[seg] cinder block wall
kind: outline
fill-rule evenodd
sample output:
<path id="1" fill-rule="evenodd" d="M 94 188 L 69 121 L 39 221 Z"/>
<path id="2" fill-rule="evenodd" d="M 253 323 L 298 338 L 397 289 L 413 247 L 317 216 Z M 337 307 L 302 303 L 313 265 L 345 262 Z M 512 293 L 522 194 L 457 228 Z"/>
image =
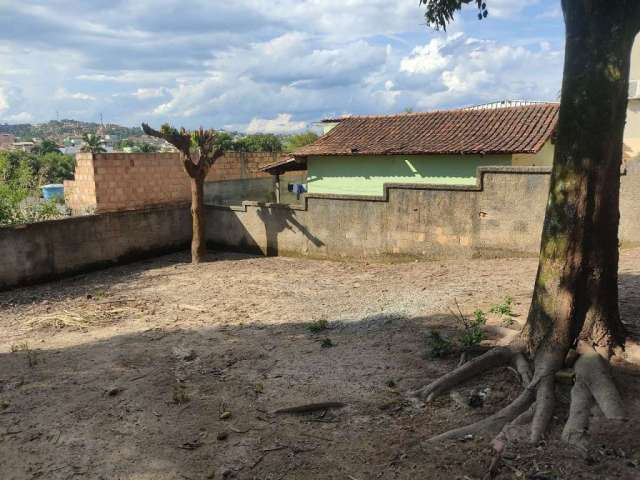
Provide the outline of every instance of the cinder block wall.
<path id="1" fill-rule="evenodd" d="M 94 269 L 188 248 L 191 237 L 191 217 L 188 205 L 181 204 L 150 209 L 66 218 L 67 219 L 0 228 L 0 283 L 0 290 L 49 280 Z"/>
<path id="2" fill-rule="evenodd" d="M 485 256 L 534 256 L 538 254 L 542 227 L 548 194 L 550 169 L 546 167 L 488 167 L 479 169 L 477 185 L 463 187 L 389 184 L 385 186 L 385 195 L 378 197 L 365 197 L 307 194 L 299 206 L 273 205 L 245 201 L 241 207 L 207 207 L 207 240 L 211 246 L 266 254 L 351 259 L 440 258 Z M 623 246 L 640 245 L 640 162 L 627 164 L 627 172 L 622 177 L 620 208 L 621 220 L 619 237 Z"/>
<path id="3" fill-rule="evenodd" d="M 64 181 L 65 204 L 77 214 L 93 213 L 97 208 L 93 156 L 89 153 L 80 153 L 76 155 L 75 179 L 71 181 Z"/>
<path id="4" fill-rule="evenodd" d="M 136 209 L 190 200 L 190 187 L 189 178 L 183 170 L 180 158 L 177 153 L 117 153 L 99 154 L 83 153 L 76 156 L 77 162 L 75 180 L 65 182 L 65 196 L 69 207 L 76 213 L 98 213 Z M 253 153 L 229 152 L 216 161 L 207 178 L 206 182 L 224 181 L 259 178 L 266 179 L 269 175 L 258 171 L 258 167 L 276 160 L 279 155 L 268 153 Z"/>

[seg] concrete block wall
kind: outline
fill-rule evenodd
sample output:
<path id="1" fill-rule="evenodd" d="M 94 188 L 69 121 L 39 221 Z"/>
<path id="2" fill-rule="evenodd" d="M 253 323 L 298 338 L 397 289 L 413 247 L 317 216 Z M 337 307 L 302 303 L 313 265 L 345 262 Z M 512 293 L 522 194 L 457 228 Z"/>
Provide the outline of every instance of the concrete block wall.
<path id="1" fill-rule="evenodd" d="M 275 195 L 273 178 L 270 174 L 265 177 L 255 177 L 240 179 L 209 181 L 205 184 L 205 203 L 211 205 L 238 205 L 245 201 L 271 202 L 275 201 Z M 281 195 L 280 200 L 281 203 L 289 204 L 298 203 L 297 195 L 288 191 L 288 183 L 306 183 L 306 172 L 287 172 L 279 177 Z"/>
<path id="2" fill-rule="evenodd" d="M 210 205 L 207 209 L 207 238 L 210 246 L 273 255 L 305 256 L 319 258 L 370 259 L 439 258 L 486 256 L 537 256 L 548 193 L 550 168 L 546 167 L 487 167 L 478 169 L 477 185 L 464 187 L 385 184 L 385 194 L 380 197 L 365 197 L 307 194 L 300 205 L 278 205 L 255 202 L 243 202 L 242 206 L 223 207 Z M 622 245 L 639 245 L 640 238 L 640 163 L 628 164 L 626 173 L 622 176 L 620 241 Z"/>
<path id="3" fill-rule="evenodd" d="M 77 214 L 94 213 L 97 207 L 96 194 L 96 186 L 95 182 L 93 158 L 90 153 L 80 153 L 76 155 L 76 162 L 74 180 L 70 181 L 68 180 L 64 181 L 65 204 Z"/>
<path id="4" fill-rule="evenodd" d="M 180 204 L 158 208 L 75 217 L 26 225 L 0 228 L 0 286 L 0 290 L 49 280 L 98 268 L 188 248 L 191 237 L 191 217 L 188 204 Z"/>
<path id="5" fill-rule="evenodd" d="M 190 181 L 183 169 L 179 155 L 175 153 L 117 153 L 99 154 L 84 153 L 76 155 L 77 163 L 75 180 L 65 182 L 65 195 L 68 206 L 77 214 L 92 212 L 99 213 L 137 209 L 158 205 L 190 200 Z M 279 155 L 268 153 L 254 153 L 228 152 L 214 164 L 207 177 L 207 182 L 226 181 L 244 179 L 269 179 L 270 175 L 257 171 L 259 167 L 276 160 Z"/>

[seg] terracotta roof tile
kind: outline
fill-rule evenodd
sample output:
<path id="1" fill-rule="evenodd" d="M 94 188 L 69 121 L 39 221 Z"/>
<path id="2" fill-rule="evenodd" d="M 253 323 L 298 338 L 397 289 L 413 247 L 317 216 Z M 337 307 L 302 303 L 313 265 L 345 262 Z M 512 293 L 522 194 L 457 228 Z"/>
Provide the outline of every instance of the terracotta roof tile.
<path id="1" fill-rule="evenodd" d="M 361 116 L 345 117 L 328 133 L 313 143 L 295 151 L 294 156 L 325 155 L 382 155 L 405 154 L 491 154 L 537 153 L 551 137 L 556 127 L 559 105 L 550 102 L 523 106 L 485 109 L 439 111 L 423 113 L 410 113 L 387 116 Z"/>

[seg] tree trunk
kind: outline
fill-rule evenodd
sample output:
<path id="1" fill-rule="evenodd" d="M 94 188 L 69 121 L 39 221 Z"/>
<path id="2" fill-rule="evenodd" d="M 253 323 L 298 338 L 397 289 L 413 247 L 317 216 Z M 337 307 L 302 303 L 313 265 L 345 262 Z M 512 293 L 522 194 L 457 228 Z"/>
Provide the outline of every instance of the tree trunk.
<path id="1" fill-rule="evenodd" d="M 205 228 L 204 203 L 204 180 L 206 175 L 197 175 L 191 178 L 191 186 L 192 200 L 191 204 L 192 222 L 192 241 L 191 245 L 192 261 L 193 264 L 198 264 L 204 261 L 206 253 Z"/>
<path id="2" fill-rule="evenodd" d="M 540 258 L 532 302 L 523 336 L 531 353 L 563 354 L 580 339 L 609 350 L 624 343 L 624 331 L 618 308 L 618 238 L 620 171 L 622 157 L 623 134 L 626 115 L 631 49 L 639 22 L 636 1 L 584 0 L 562 0 L 566 26 L 566 49 L 562 96 L 549 197 L 542 234 Z"/>

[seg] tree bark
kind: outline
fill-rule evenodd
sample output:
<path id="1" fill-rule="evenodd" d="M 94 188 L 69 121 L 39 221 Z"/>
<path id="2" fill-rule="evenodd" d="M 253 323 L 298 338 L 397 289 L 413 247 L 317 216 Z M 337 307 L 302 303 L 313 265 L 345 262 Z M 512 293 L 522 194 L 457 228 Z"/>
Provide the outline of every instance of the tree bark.
<path id="1" fill-rule="evenodd" d="M 618 238 L 620 171 L 623 152 L 623 134 L 626 115 L 631 48 L 640 24 L 637 0 L 562 0 L 566 29 L 565 65 L 554 161 L 550 182 L 550 189 L 542 235 L 540 257 L 532 302 L 523 336 L 529 350 L 536 355 L 542 351 L 559 353 L 565 352 L 579 340 L 584 340 L 597 347 L 612 348 L 623 344 L 625 334 L 618 308 Z"/>
<path id="2" fill-rule="evenodd" d="M 198 264 L 205 260 L 206 253 L 205 230 L 204 201 L 204 180 L 206 175 L 199 174 L 191 178 L 191 189 L 192 199 L 191 203 L 192 225 L 192 241 L 191 245 L 192 261 L 193 264 Z"/>

